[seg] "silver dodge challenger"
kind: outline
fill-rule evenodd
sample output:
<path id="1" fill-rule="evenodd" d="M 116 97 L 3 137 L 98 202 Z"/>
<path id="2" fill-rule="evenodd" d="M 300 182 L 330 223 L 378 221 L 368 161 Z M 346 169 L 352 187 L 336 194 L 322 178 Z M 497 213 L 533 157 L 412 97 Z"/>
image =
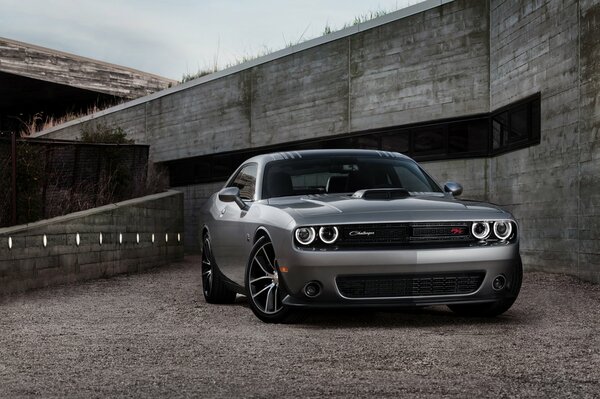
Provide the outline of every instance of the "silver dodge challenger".
<path id="1" fill-rule="evenodd" d="M 233 174 L 222 189 L 208 200 L 202 214 L 202 280 L 204 297 L 208 303 L 229 303 L 234 301 L 237 293 L 247 296 L 250 307 L 257 317 L 266 322 L 287 322 L 302 309 L 341 307 L 382 307 L 446 305 L 455 313 L 466 316 L 496 316 L 509 309 L 520 292 L 522 273 L 517 222 L 510 213 L 492 204 L 456 199 L 463 191 L 458 183 L 448 182 L 442 187 L 413 160 L 399 153 L 365 150 L 307 150 L 256 156 L 243 163 Z"/>

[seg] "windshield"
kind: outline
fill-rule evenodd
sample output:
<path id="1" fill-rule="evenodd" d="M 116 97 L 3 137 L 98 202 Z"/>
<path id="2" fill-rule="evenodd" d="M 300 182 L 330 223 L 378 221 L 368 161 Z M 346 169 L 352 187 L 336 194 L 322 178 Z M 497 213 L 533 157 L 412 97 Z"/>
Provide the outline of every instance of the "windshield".
<path id="1" fill-rule="evenodd" d="M 442 191 L 436 183 L 424 173 L 416 163 L 407 159 L 384 159 L 371 157 L 349 156 L 334 156 L 322 159 L 301 159 L 274 161 L 269 163 L 266 167 L 263 179 L 262 199 L 298 195 L 334 193 L 353 193 L 358 190 L 365 189 L 390 188 L 403 188 L 413 193 L 441 193 Z"/>

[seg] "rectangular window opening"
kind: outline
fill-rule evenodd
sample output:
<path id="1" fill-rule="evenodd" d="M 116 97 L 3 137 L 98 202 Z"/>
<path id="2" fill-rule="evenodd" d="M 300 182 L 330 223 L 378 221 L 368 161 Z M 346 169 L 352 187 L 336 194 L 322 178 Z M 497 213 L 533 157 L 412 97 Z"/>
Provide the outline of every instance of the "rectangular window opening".
<path id="1" fill-rule="evenodd" d="M 284 143 L 273 146 L 208 155 L 166 162 L 169 171 L 170 183 L 172 187 L 223 181 L 227 180 L 240 164 L 253 156 L 264 153 L 316 149 L 376 149 L 402 153 L 420 162 L 449 159 L 458 159 L 493 156 L 540 143 L 541 95 L 537 94 L 508 105 L 486 115 L 457 118 L 450 120 L 379 129 L 347 135 L 299 142 Z M 306 183 L 322 185 L 323 176 L 314 176 L 315 182 Z"/>

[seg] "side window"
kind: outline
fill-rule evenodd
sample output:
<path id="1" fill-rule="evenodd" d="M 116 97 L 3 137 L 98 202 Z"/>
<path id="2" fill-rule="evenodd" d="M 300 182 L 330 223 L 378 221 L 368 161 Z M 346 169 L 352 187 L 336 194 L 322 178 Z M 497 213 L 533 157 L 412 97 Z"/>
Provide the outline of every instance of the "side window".
<path id="1" fill-rule="evenodd" d="M 250 164 L 241 169 L 232 182 L 229 186 L 239 188 L 240 192 L 240 198 L 247 200 L 253 200 L 255 191 L 257 170 L 257 164 Z"/>

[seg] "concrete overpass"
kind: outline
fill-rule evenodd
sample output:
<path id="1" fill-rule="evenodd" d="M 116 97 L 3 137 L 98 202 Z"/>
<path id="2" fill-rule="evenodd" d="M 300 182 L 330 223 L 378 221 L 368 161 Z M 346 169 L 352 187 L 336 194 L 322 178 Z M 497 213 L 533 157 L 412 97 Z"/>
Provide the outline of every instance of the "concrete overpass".
<path id="1" fill-rule="evenodd" d="M 23 122 L 29 122 L 35 114 L 39 114 L 43 117 L 61 117 L 68 113 L 77 113 L 84 112 L 95 105 L 101 107 L 141 97 L 172 86 L 177 82 L 166 78 L 129 68 L 13 40 L 0 37 L 0 132 L 4 131 L 21 130 Z"/>

